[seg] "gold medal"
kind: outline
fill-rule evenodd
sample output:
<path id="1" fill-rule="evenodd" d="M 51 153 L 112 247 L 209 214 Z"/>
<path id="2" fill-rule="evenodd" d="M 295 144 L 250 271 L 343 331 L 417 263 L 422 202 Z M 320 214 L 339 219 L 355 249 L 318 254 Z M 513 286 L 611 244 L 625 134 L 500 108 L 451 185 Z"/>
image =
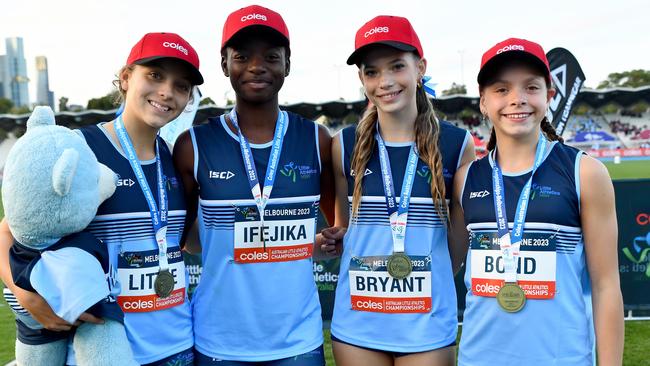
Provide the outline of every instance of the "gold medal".
<path id="1" fill-rule="evenodd" d="M 397 279 L 403 279 L 407 277 L 412 271 L 412 264 L 410 258 L 405 254 L 401 252 L 397 252 L 392 254 L 389 258 L 387 263 L 387 267 L 389 274 L 393 277 Z"/>
<path id="2" fill-rule="evenodd" d="M 525 293 L 521 287 L 517 283 L 509 282 L 505 282 L 497 294 L 496 298 L 500 306 L 504 311 L 512 313 L 520 311 L 524 307 L 526 299 L 525 297 Z"/>
<path id="3" fill-rule="evenodd" d="M 157 275 L 154 282 L 154 288 L 155 292 L 160 298 L 164 298 L 168 297 L 171 293 L 174 287 L 174 278 L 172 274 L 167 270 L 160 270 Z"/>

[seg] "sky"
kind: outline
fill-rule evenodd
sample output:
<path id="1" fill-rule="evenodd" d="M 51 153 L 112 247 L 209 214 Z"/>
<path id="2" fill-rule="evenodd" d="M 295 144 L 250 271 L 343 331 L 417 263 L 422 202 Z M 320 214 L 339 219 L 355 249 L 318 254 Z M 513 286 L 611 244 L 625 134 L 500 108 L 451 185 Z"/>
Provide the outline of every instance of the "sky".
<path id="1" fill-rule="evenodd" d="M 220 48 L 223 23 L 230 12 L 251 4 L 263 5 L 280 13 L 288 25 L 291 42 L 291 72 L 280 93 L 280 104 L 305 102 L 318 103 L 341 99 L 355 101 L 362 97 L 356 66 L 349 66 L 344 63 L 353 50 L 355 31 L 375 15 L 396 15 L 408 17 L 419 36 L 428 64 L 427 72 L 437 84 L 438 93 L 455 83 L 466 84 L 469 95 L 478 95 L 476 79 L 482 53 L 496 43 L 510 37 L 525 38 L 539 43 L 547 50 L 563 46 L 576 56 L 586 76 L 586 86 L 594 87 L 610 73 L 636 69 L 650 69 L 650 43 L 648 39 L 648 17 L 650 10 L 647 0 L 590 1 L 554 0 L 541 1 L 457 0 L 453 1 L 421 0 L 254 0 L 204 1 L 198 0 L 114 1 L 78 0 L 8 0 L 0 5 L 0 54 L 5 54 L 5 37 L 22 37 L 30 82 L 30 94 L 33 102 L 36 94 L 35 56 L 45 55 L 48 59 L 50 86 L 57 100 L 64 95 L 70 103 L 86 106 L 88 99 L 102 96 L 112 91 L 112 82 L 118 69 L 124 64 L 132 46 L 147 32 L 175 32 L 190 42 L 199 54 L 202 73 L 206 81 L 201 90 L 204 97 L 210 97 L 220 106 L 225 105 L 227 98 L 234 99 L 232 88 L 220 68 Z"/>

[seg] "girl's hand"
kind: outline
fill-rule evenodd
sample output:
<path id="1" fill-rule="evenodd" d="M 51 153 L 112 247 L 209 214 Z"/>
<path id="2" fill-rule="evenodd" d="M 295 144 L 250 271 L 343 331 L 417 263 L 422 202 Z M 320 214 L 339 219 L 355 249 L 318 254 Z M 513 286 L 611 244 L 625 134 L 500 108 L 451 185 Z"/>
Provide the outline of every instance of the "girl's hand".
<path id="1" fill-rule="evenodd" d="M 346 228 L 340 227 L 334 227 L 326 228 L 322 230 L 320 236 L 321 236 L 320 247 L 322 252 L 330 256 L 339 256 L 342 254 L 343 238 L 347 230 Z"/>
<path id="2" fill-rule="evenodd" d="M 13 292 L 20 305 L 28 311 L 36 321 L 43 325 L 47 329 L 53 331 L 66 331 L 71 330 L 73 324 L 69 323 L 55 314 L 49 305 L 41 296 L 36 293 L 23 290 L 15 289 Z"/>

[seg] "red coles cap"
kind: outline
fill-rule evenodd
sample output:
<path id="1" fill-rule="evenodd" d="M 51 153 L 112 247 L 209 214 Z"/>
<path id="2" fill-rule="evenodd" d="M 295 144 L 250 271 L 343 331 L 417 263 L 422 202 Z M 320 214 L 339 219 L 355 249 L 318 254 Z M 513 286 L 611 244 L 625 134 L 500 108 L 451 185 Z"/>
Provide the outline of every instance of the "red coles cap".
<path id="1" fill-rule="evenodd" d="M 251 26 L 262 26 L 278 33 L 287 47 L 289 46 L 289 31 L 283 19 L 279 13 L 264 7 L 256 5 L 252 5 L 232 12 L 227 18 L 223 27 L 221 49 L 223 50 L 231 39 L 240 31 Z"/>
<path id="2" fill-rule="evenodd" d="M 144 35 L 132 49 L 127 60 L 127 65 L 136 64 L 145 64 L 152 61 L 163 58 L 174 58 L 185 62 L 189 67 L 191 74 L 191 81 L 193 85 L 201 85 L 204 81 L 199 69 L 199 56 L 190 44 L 177 34 L 160 32 L 162 33 L 149 33 Z"/>
<path id="3" fill-rule="evenodd" d="M 407 18 L 395 16 L 388 16 L 382 15 L 374 18 L 363 25 L 357 32 L 355 38 L 355 51 L 348 57 L 347 64 L 351 65 L 360 63 L 364 47 L 374 44 L 384 44 L 398 49 L 404 51 L 415 51 L 421 57 L 423 57 L 423 50 L 417 35 Z"/>
<path id="4" fill-rule="evenodd" d="M 550 68 L 548 60 L 542 47 L 537 43 L 523 39 L 514 38 L 510 38 L 495 45 L 483 54 L 479 73 L 477 79 L 479 85 L 483 85 L 488 71 L 508 60 L 512 60 L 516 59 L 529 62 L 533 65 L 542 70 L 547 81 L 550 80 Z"/>

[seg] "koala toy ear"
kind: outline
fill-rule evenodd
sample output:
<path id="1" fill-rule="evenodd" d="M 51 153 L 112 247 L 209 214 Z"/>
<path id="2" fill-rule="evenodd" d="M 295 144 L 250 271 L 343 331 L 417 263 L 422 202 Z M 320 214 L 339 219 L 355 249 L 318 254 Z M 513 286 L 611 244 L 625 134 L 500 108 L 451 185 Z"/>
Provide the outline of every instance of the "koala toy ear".
<path id="1" fill-rule="evenodd" d="M 34 109 L 27 122 L 27 130 L 33 127 L 40 126 L 55 125 L 55 119 L 53 110 L 47 106 L 38 106 L 34 108 Z"/>
<path id="2" fill-rule="evenodd" d="M 63 152 L 53 167 L 52 180 L 54 190 L 59 196 L 63 197 L 69 193 L 76 171 L 79 159 L 79 154 L 75 149 L 67 148 Z"/>
<path id="3" fill-rule="evenodd" d="M 116 189 L 116 185 L 118 177 L 113 171 L 104 164 L 99 163 L 100 174 L 99 185 L 100 203 L 112 196 Z"/>

